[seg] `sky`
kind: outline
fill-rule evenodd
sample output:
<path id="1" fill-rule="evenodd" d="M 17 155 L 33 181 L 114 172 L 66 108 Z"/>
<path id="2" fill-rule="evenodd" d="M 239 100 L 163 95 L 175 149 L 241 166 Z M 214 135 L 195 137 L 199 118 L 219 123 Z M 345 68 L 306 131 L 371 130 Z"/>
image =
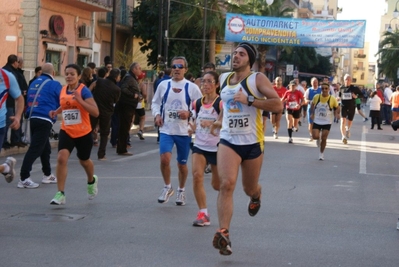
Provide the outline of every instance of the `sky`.
<path id="1" fill-rule="evenodd" d="M 360 0 L 338 0 L 338 7 L 343 9 L 342 13 L 338 14 L 337 17 L 338 20 L 366 20 L 366 34 L 365 41 L 370 43 L 370 49 L 369 51 L 370 61 L 375 61 L 374 55 L 378 52 L 379 33 L 381 20 L 381 16 L 383 15 L 386 8 L 385 0 L 374 0 L 370 1 Z"/>

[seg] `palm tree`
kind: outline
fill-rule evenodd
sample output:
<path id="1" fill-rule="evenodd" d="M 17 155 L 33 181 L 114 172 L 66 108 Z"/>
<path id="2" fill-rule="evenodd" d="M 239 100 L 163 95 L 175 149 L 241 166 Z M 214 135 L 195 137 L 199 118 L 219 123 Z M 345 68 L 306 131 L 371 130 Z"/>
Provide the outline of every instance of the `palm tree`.
<path id="1" fill-rule="evenodd" d="M 386 31 L 383 35 L 384 39 L 379 43 L 379 49 L 376 55 L 380 56 L 379 57 L 379 66 L 378 64 L 379 74 L 384 73 L 388 79 L 395 81 L 394 82 L 396 85 L 398 81 L 397 71 L 399 67 L 399 61 L 395 59 L 399 58 L 399 31 L 396 30 L 393 32 Z"/>
<path id="2" fill-rule="evenodd" d="M 176 37 L 179 32 L 187 29 L 201 33 L 204 31 L 204 27 L 203 20 L 205 16 L 204 4 L 207 2 L 206 12 L 207 10 L 206 23 L 206 27 L 205 31 L 209 42 L 208 46 L 209 48 L 208 60 L 215 63 L 216 40 L 223 40 L 219 36 L 224 36 L 225 24 L 225 12 L 240 12 L 241 8 L 237 5 L 233 4 L 228 1 L 218 0 L 204 0 L 200 1 L 192 0 L 186 0 L 184 3 L 185 6 L 179 11 L 178 16 L 170 17 L 170 24 L 169 28 L 171 37 Z M 196 41 L 203 41 L 201 40 L 193 40 Z"/>
<path id="3" fill-rule="evenodd" d="M 253 14 L 261 16 L 278 17 L 284 17 L 288 18 L 292 17 L 293 9 L 285 6 L 284 0 L 276 0 L 270 5 L 266 4 L 266 0 L 255 0 L 253 6 L 249 5 L 246 8 L 247 14 Z M 260 44 L 258 47 L 258 72 L 265 72 L 266 59 L 266 55 L 269 49 L 270 49 L 270 45 L 266 45 Z M 278 50 L 281 50 L 281 47 L 278 47 Z M 276 61 L 277 63 L 277 56 Z M 252 11 L 251 9 L 252 6 Z"/>

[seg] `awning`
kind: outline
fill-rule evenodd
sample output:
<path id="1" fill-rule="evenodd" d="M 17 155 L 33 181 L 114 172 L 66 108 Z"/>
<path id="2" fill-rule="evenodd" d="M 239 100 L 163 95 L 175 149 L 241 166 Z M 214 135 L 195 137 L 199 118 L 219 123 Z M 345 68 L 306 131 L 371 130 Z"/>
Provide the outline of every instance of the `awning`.
<path id="1" fill-rule="evenodd" d="M 302 72 L 300 72 L 298 73 L 300 77 L 310 77 L 323 78 L 328 76 L 329 75 L 321 74 L 308 73 Z"/>
<path id="2" fill-rule="evenodd" d="M 67 46 L 65 45 L 58 44 L 46 42 L 43 42 L 44 45 L 46 45 L 46 50 L 62 52 L 65 52 L 67 50 Z"/>
<path id="3" fill-rule="evenodd" d="M 78 48 L 78 53 L 84 55 L 92 55 L 93 50 L 89 48 L 79 47 L 78 45 L 77 50 Z"/>

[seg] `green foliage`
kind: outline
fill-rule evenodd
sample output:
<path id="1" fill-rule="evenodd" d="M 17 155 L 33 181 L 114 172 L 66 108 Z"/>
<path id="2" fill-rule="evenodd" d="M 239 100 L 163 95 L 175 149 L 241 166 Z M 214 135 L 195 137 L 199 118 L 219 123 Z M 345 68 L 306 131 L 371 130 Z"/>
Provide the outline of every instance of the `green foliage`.
<path id="1" fill-rule="evenodd" d="M 379 56 L 379 62 L 378 66 L 379 72 L 378 74 L 385 74 L 388 79 L 394 82 L 394 84 L 398 84 L 397 71 L 399 67 L 399 61 L 394 59 L 399 58 L 399 31 L 395 30 L 394 32 L 390 32 L 386 31 L 383 36 L 384 38 L 379 44 L 379 49 L 376 56 Z"/>

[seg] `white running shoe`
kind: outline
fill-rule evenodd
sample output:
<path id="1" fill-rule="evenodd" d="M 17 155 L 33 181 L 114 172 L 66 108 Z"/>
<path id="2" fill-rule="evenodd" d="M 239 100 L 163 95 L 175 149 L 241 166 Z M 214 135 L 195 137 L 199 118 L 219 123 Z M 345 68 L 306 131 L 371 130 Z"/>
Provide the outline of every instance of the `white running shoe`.
<path id="1" fill-rule="evenodd" d="M 314 140 L 312 136 L 310 134 L 310 137 L 308 141 L 311 142 Z"/>
<path id="2" fill-rule="evenodd" d="M 178 190 L 177 193 L 176 202 L 175 200 L 176 205 L 180 206 L 184 206 L 186 204 L 185 202 L 186 198 L 185 196 L 185 192 L 181 190 Z"/>
<path id="3" fill-rule="evenodd" d="M 319 160 L 322 161 L 324 160 L 324 153 L 319 153 Z"/>
<path id="4" fill-rule="evenodd" d="M 17 185 L 18 188 L 24 188 L 33 189 L 39 187 L 39 184 L 34 182 L 29 178 L 26 178 L 24 181 L 20 180 Z"/>
<path id="5" fill-rule="evenodd" d="M 10 170 L 9 171 L 8 173 L 3 173 L 4 176 L 7 183 L 11 183 L 13 181 L 15 174 L 15 169 L 16 159 L 12 157 L 7 157 L 5 163 L 6 164 L 8 165 Z"/>
<path id="6" fill-rule="evenodd" d="M 274 139 L 278 139 L 278 137 L 277 133 L 274 133 L 273 135 Z"/>
<path id="7" fill-rule="evenodd" d="M 50 176 L 46 176 L 44 175 L 42 179 L 42 183 L 45 184 L 50 184 L 55 183 L 53 184 L 57 183 L 57 179 L 56 176 L 55 176 L 52 174 L 48 175 Z"/>

